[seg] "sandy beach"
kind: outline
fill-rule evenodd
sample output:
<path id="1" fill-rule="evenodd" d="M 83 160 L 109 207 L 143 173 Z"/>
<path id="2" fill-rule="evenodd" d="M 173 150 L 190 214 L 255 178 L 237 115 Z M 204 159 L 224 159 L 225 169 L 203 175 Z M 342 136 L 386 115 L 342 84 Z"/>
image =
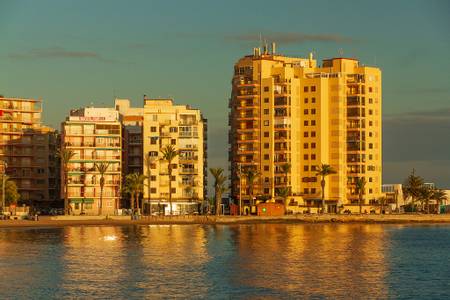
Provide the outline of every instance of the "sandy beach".
<path id="1" fill-rule="evenodd" d="M 154 217 L 143 217 L 139 220 L 131 220 L 130 217 L 109 217 L 109 218 L 93 216 L 88 217 L 74 216 L 63 216 L 53 217 L 43 216 L 39 218 L 39 221 L 25 220 L 0 220 L 0 228 L 17 227 L 49 227 L 72 226 L 90 226 L 94 225 L 117 226 L 135 225 L 170 224 L 208 224 L 212 225 L 217 224 L 245 224 L 284 223 L 288 224 L 315 223 L 369 223 L 402 224 L 425 224 L 450 223 L 450 215 L 424 215 L 420 214 L 362 215 L 340 215 L 328 214 L 326 215 L 289 215 L 278 217 L 236 216 L 176 216 Z"/>

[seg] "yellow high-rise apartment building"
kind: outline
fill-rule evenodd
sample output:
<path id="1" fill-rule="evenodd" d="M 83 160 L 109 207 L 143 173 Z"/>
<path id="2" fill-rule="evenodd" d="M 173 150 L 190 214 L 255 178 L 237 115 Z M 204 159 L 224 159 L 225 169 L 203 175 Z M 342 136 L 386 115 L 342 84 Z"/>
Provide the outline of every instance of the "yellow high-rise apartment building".
<path id="1" fill-rule="evenodd" d="M 119 206 L 122 178 L 122 126 L 119 120 L 119 112 L 112 108 L 101 108 L 87 107 L 70 111 L 70 114 L 62 124 L 61 149 L 71 150 L 75 154 L 68 164 L 68 192 L 69 204 L 73 214 L 83 214 L 94 215 L 99 213 L 101 192 L 103 197 L 102 214 L 116 214 Z M 94 164 L 100 165 L 108 163 L 108 168 L 104 176 L 105 184 L 102 192 L 100 185 L 101 174 Z M 62 169 L 61 175 L 62 189 L 62 197 L 64 197 L 64 173 Z"/>
<path id="2" fill-rule="evenodd" d="M 180 214 L 198 212 L 206 196 L 206 122 L 199 109 L 193 109 L 185 105 L 175 105 L 172 99 L 144 99 L 144 122 L 143 139 L 144 161 L 148 155 L 150 162 L 143 165 L 144 175 L 148 175 L 148 166 L 150 166 L 150 184 L 151 193 L 149 198 L 148 188 L 144 188 L 144 199 L 151 202 L 153 212 L 159 211 L 166 214 L 170 213 L 169 200 L 169 180 L 172 180 L 172 188 L 173 214 Z M 161 150 L 168 145 L 173 145 L 178 152 L 178 156 L 172 161 L 173 167 L 172 179 L 168 177 L 167 161 L 162 160 Z"/>
<path id="3" fill-rule="evenodd" d="M 58 139 L 57 133 L 54 129 L 41 125 L 42 100 L 15 98 L 9 98 L 0 96 L 0 160 L 7 162 L 7 174 L 11 180 L 15 181 L 20 195 L 20 202 L 38 207 L 47 207 L 52 205 L 52 202 L 59 200 L 59 192 L 58 169 L 56 155 Z"/>
<path id="4" fill-rule="evenodd" d="M 230 131 L 231 192 L 234 199 L 239 199 L 241 182 L 243 205 L 250 205 L 249 186 L 245 177 L 238 178 L 239 169 L 253 168 L 260 174 L 255 181 L 252 195 L 259 199 L 280 199 L 281 189 L 291 189 L 287 209 L 293 211 L 317 211 L 321 200 L 320 177 L 316 176 L 316 167 L 322 164 L 330 164 L 338 173 L 327 176 L 325 192 L 327 211 L 334 212 L 341 208 L 358 211 L 358 196 L 354 185 L 358 178 L 365 178 L 364 205 L 363 210 L 369 211 L 381 196 L 382 164 L 382 126 L 381 113 L 382 93 L 380 69 L 361 65 L 356 59 L 342 58 L 325 59 L 320 67 L 311 54 L 306 58 L 288 57 L 276 54 L 273 46 L 271 51 L 255 48 L 253 55 L 244 56 L 235 64 L 232 82 L 232 93 L 229 104 L 231 111 L 229 119 Z M 290 163 L 290 171 L 286 173 L 282 167 Z"/>

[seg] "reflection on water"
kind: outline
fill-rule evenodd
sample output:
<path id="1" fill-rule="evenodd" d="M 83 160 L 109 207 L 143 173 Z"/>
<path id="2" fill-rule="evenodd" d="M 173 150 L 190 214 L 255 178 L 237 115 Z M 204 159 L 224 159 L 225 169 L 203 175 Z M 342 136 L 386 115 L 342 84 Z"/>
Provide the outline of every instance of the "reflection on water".
<path id="1" fill-rule="evenodd" d="M 341 225 L 306 224 L 302 225 L 270 224 L 222 226 L 183 225 L 163 226 L 134 226 L 122 227 L 90 226 L 38 229 L 0 229 L 0 273 L 5 274 L 0 282 L 0 298 L 176 298 L 244 298 L 265 299 L 310 297 L 315 298 L 361 298 L 368 295 L 372 298 L 427 297 L 443 298 L 450 296 L 448 281 L 450 274 L 450 226 L 409 227 L 399 226 L 349 224 Z"/>

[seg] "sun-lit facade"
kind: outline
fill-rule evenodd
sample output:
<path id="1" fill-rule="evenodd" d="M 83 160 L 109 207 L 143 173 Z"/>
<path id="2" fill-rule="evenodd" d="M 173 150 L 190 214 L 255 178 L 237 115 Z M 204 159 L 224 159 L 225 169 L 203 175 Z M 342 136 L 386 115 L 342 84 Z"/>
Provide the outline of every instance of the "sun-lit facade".
<path id="1" fill-rule="evenodd" d="M 67 189 L 70 207 L 73 214 L 98 214 L 101 194 L 103 198 L 101 214 L 116 214 L 119 204 L 122 180 L 122 126 L 119 120 L 119 113 L 113 108 L 103 108 L 87 107 L 70 111 L 70 114 L 62 124 L 61 146 L 63 150 L 73 151 L 74 155 L 68 163 L 68 182 Z M 104 179 L 105 184 L 102 192 L 100 185 L 101 175 L 96 165 L 100 166 L 104 164 L 108 166 Z M 64 183 L 64 172 L 62 171 L 60 181 Z M 64 189 L 62 189 L 62 196 L 64 196 Z"/>
<path id="2" fill-rule="evenodd" d="M 22 98 L 9 98 L 0 96 L 0 159 L 7 163 L 7 174 L 11 180 L 15 181 L 20 195 L 20 201 L 25 204 L 44 207 L 53 205 L 55 201 L 60 200 L 59 195 L 58 168 L 56 155 L 58 139 L 58 134 L 54 129 L 41 125 L 42 104 L 41 100 Z"/>
<path id="3" fill-rule="evenodd" d="M 172 180 L 172 208 L 174 214 L 198 212 L 206 196 L 206 121 L 199 110 L 185 105 L 175 105 L 172 99 L 144 99 L 143 151 L 145 161 L 148 156 L 148 162 L 143 164 L 144 176 L 150 174 L 150 196 L 146 187 L 144 191 L 144 198 L 146 203 L 151 203 L 153 211 L 161 210 L 166 214 L 170 213 L 169 200 L 169 180 Z M 173 166 L 172 178 L 168 178 L 167 161 L 163 160 L 161 150 L 168 145 L 172 145 L 178 154 L 172 162 Z"/>
<path id="4" fill-rule="evenodd" d="M 229 157 L 231 165 L 231 192 L 233 198 L 239 199 L 241 182 L 243 205 L 250 205 L 249 187 L 244 175 L 239 181 L 239 169 L 253 168 L 260 174 L 255 181 L 252 195 L 259 199 L 280 199 L 280 190 L 290 189 L 287 209 L 293 211 L 317 211 L 321 198 L 320 178 L 316 176 L 317 166 L 328 163 L 336 170 L 336 174 L 329 175 L 326 180 L 325 195 L 327 211 L 333 212 L 343 208 L 358 211 L 358 196 L 355 186 L 357 178 L 364 178 L 366 183 L 364 193 L 364 209 L 369 210 L 371 205 L 376 203 L 381 195 L 382 154 L 381 107 L 382 100 L 381 69 L 362 65 L 358 60 L 342 57 L 323 60 L 321 67 L 310 53 L 308 58 L 287 57 L 255 47 L 253 55 L 244 56 L 235 64 L 230 102 L 229 131 L 230 146 Z M 290 164 L 290 171 L 286 172 L 282 167 Z"/>

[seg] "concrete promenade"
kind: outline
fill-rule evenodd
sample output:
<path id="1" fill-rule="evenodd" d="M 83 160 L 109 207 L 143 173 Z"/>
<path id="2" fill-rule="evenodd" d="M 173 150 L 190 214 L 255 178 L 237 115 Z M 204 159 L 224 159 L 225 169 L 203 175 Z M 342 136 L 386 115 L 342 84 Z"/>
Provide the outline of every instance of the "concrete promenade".
<path id="1" fill-rule="evenodd" d="M 290 224 L 313 223 L 364 223 L 368 224 L 372 223 L 381 224 L 429 224 L 450 223 L 450 214 L 437 215 L 413 214 L 367 215 L 368 214 L 359 215 L 355 214 L 351 215 L 337 215 L 333 214 L 317 215 L 316 214 L 308 215 L 299 214 L 297 215 L 289 215 L 278 217 L 236 216 L 173 216 L 143 217 L 139 220 L 133 220 L 128 216 L 111 216 L 107 219 L 103 216 L 63 216 L 51 217 L 43 216 L 39 218 L 39 221 L 23 220 L 0 220 L 0 228 L 13 227 L 44 227 L 105 225 L 106 226 L 139 225 L 166 224 L 226 224 L 230 225 L 237 224 L 258 224 L 271 223 Z"/>

